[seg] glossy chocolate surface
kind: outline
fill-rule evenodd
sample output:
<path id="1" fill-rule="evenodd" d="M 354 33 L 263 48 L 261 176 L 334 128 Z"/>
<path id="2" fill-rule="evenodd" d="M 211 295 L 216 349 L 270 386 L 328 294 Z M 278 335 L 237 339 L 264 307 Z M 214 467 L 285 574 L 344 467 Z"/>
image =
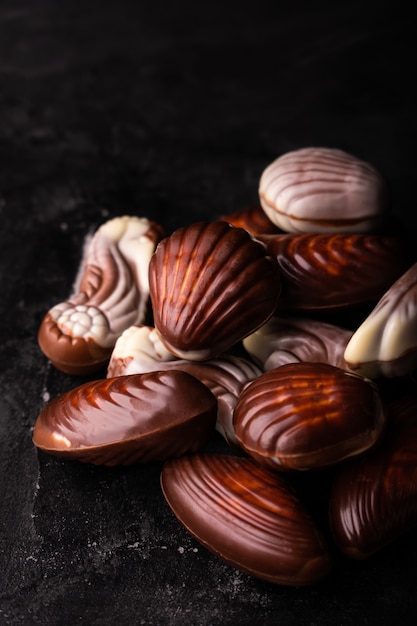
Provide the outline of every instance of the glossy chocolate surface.
<path id="1" fill-rule="evenodd" d="M 261 204 L 268 217 L 278 226 L 287 232 L 367 232 L 373 230 L 383 222 L 390 207 L 390 199 L 387 183 L 374 166 L 343 150 L 325 147 L 307 147 L 285 153 L 273 161 L 262 173 L 259 184 L 259 195 Z"/>
<path id="2" fill-rule="evenodd" d="M 279 303 L 279 310 L 315 310 L 340 309 L 375 303 L 409 266 L 409 259 L 402 237 L 378 234 L 317 234 L 305 233 L 262 237 L 269 252 L 278 261 L 282 283 L 282 292 Z"/>
<path id="3" fill-rule="evenodd" d="M 254 236 L 265 234 L 278 234 L 284 232 L 270 220 L 260 205 L 254 205 L 252 206 L 243 208 L 226 215 L 221 216 L 219 219 L 228 223 L 236 227 L 242 228 L 246 230 Z"/>
<path id="4" fill-rule="evenodd" d="M 323 363 L 291 363 L 267 372 L 246 387 L 239 398 L 235 408 L 233 420 L 236 438 L 244 450 L 259 463 L 277 470 L 305 470 L 325 467 L 338 463 L 347 458 L 364 452 L 377 443 L 384 429 L 386 418 L 385 411 L 377 390 L 373 384 L 343 370 Z"/>
<path id="5" fill-rule="evenodd" d="M 269 319 L 276 308 L 281 288 L 277 264 L 265 251 L 264 246 L 252 238 L 244 229 L 233 227 L 223 221 L 195 223 L 179 229 L 161 242 L 151 260 L 149 268 L 150 293 L 153 309 L 154 323 L 168 349 L 180 357 L 195 360 L 204 360 L 221 354 Z"/>
<path id="6" fill-rule="evenodd" d="M 332 490 L 330 502 L 330 522 L 336 546 L 348 556 L 355 559 L 363 559 L 379 551 L 399 536 L 417 525 L 417 396 L 405 396 L 391 403 L 389 407 L 389 420 L 386 435 L 381 445 L 362 458 L 354 459 L 339 470 Z"/>
<path id="7" fill-rule="evenodd" d="M 284 478 L 260 466 L 250 459 L 227 455 L 200 453 L 168 461 L 164 465 L 161 476 L 161 483 L 164 495 L 171 509 L 185 528 L 207 548 L 231 565 L 261 579 L 281 585 L 307 585 L 316 583 L 327 575 L 331 568 L 331 558 L 324 538 L 306 509 Z"/>
<path id="8" fill-rule="evenodd" d="M 42 410 L 35 423 L 33 434 L 34 445 L 46 452 L 69 459 L 103 465 L 127 465 L 164 459 L 198 449 L 207 442 L 214 430 L 216 415 L 216 400 L 206 386 L 186 372 L 172 371 L 117 377 L 86 383 L 54 398 Z"/>

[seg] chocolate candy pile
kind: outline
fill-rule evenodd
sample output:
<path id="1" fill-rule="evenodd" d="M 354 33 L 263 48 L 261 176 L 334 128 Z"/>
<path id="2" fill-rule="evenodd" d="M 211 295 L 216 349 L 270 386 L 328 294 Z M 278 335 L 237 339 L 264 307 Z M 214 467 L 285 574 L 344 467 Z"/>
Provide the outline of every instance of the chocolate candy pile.
<path id="1" fill-rule="evenodd" d="M 282 585 L 312 585 L 331 571 L 333 549 L 358 560 L 370 556 L 417 523 L 417 397 L 414 374 L 417 364 L 417 265 L 407 239 L 392 219 L 387 184 L 373 166 L 338 149 L 306 148 L 281 155 L 261 174 L 258 205 L 206 222 L 194 223 L 167 234 L 159 224 L 134 216 L 117 217 L 101 226 L 86 245 L 73 295 L 47 312 L 39 330 L 39 347 L 57 368 L 69 374 L 89 374 L 107 366 L 107 377 L 81 385 L 51 400 L 42 410 L 34 425 L 33 442 L 42 451 L 73 460 L 109 466 L 162 461 L 161 484 L 164 495 L 175 516 L 201 543 L 231 565 L 262 579 Z M 332 470 L 333 474 L 326 528 L 320 527 L 290 477 Z M 208 453 L 204 448 L 217 429 L 229 446 L 229 453 Z"/>

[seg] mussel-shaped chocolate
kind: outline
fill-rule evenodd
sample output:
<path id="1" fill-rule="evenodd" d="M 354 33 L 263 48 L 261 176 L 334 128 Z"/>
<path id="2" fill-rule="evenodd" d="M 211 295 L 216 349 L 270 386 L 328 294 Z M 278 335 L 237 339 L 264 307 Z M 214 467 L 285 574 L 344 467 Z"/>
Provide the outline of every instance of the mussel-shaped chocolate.
<path id="1" fill-rule="evenodd" d="M 126 465 L 158 461 L 200 449 L 208 440 L 214 431 L 217 406 L 216 399 L 206 386 L 189 374 L 175 370 L 167 372 L 152 372 L 147 374 L 123 376 L 86 383 L 54 398 L 43 408 L 35 423 L 32 442 L 39 448 L 48 453 L 65 458 L 100 465 Z"/>
<path id="2" fill-rule="evenodd" d="M 388 188 L 384 179 L 374 166 L 342 150 L 322 147 L 308 147 L 286 153 L 274 160 L 262 173 L 259 185 L 259 195 L 261 204 L 266 214 L 273 223 L 286 232 L 368 232 L 380 226 L 384 221 L 390 207 Z"/>
<path id="3" fill-rule="evenodd" d="M 344 356 L 348 367 L 353 371 L 370 378 L 379 378 L 380 376 L 393 377 L 405 375 L 417 367 L 417 264 L 413 264 L 387 291 L 370 314 L 353 334 L 346 348 Z"/>
<path id="4" fill-rule="evenodd" d="M 151 260 L 149 268 L 150 294 L 153 308 L 154 324 L 167 348 L 179 357 L 194 360 L 204 360 L 221 354 L 266 322 L 276 309 L 281 287 L 276 261 L 267 254 L 263 245 L 255 240 L 243 229 L 234 227 L 221 221 L 211 223 L 201 222 L 181 228 L 160 242 Z"/>
<path id="5" fill-rule="evenodd" d="M 351 331 L 336 325 L 304 317 L 283 317 L 274 315 L 269 321 L 256 331 L 243 340 L 243 346 L 256 362 L 258 362 L 265 372 L 288 363 L 307 362 L 321 362 L 345 369 L 344 352 L 347 344 L 352 335 Z"/>
<path id="6" fill-rule="evenodd" d="M 161 477 L 161 483 L 164 495 L 174 514 L 189 532 L 207 548 L 227 563 L 257 578 L 281 585 L 311 585 L 324 578 L 331 570 L 331 558 L 324 538 L 306 508 L 282 476 L 261 467 L 250 459 L 218 454 L 198 453 L 167 461 L 164 465 Z"/>
<path id="7" fill-rule="evenodd" d="M 42 320 L 38 335 L 39 346 L 44 353 L 59 370 L 69 374 L 82 375 L 96 371 L 106 365 L 119 335 L 130 326 L 144 321 L 149 301 L 148 267 L 151 256 L 164 233 L 159 225 L 144 218 L 132 216 L 121 216 L 108 221 L 97 230 L 90 241 L 88 237 L 73 294 L 68 300 L 52 307 Z"/>
<path id="8" fill-rule="evenodd" d="M 385 292 L 402 274 L 409 266 L 409 257 L 402 238 L 397 235 L 365 234 L 308 234 L 263 236 L 268 251 L 278 262 L 282 284 L 282 292 L 279 304 L 279 311 L 297 310 L 302 311 L 312 310 L 343 309 L 368 305 L 374 305 Z"/>
<path id="9" fill-rule="evenodd" d="M 239 396 L 243 388 L 262 373 L 261 369 L 255 364 L 245 358 L 227 354 L 202 362 L 185 360 L 177 358 L 160 343 L 158 334 L 153 327 L 137 325 L 126 330 L 117 341 L 109 363 L 108 377 L 135 374 L 160 370 L 170 370 L 174 369 L 184 371 L 194 376 L 206 385 L 217 399 L 217 416 L 216 429 L 225 439 L 230 446 L 238 447 L 233 428 L 233 411 Z"/>
<path id="10" fill-rule="evenodd" d="M 323 363 L 290 363 L 265 373 L 247 386 L 240 396 L 235 408 L 233 421 L 236 438 L 243 449 L 260 464 L 278 470 L 309 470 L 330 466 L 370 449 L 380 440 L 385 427 L 386 413 L 377 388 L 373 383 L 339 368 Z"/>
<path id="11" fill-rule="evenodd" d="M 331 491 L 330 504 L 330 523 L 334 539 L 338 548 L 348 556 L 357 559 L 366 558 L 380 550 L 410 529 L 417 526 L 417 397 L 407 395 L 392 402 L 389 407 L 389 416 L 386 435 L 379 446 L 362 457 L 350 460 L 345 466 L 340 467 Z"/>

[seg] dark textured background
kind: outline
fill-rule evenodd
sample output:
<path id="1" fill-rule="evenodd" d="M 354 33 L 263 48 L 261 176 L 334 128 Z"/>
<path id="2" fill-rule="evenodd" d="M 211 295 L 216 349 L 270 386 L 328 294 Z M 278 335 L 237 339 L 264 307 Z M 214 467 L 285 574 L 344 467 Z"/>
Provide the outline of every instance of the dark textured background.
<path id="1" fill-rule="evenodd" d="M 414 229 L 416 222 L 415 182 L 416 178 L 416 41 L 414 23 L 400 3 L 330 2 L 187 2 L 0 0 L 0 372 L 0 625 L 153 625 L 198 626 L 276 624 L 283 626 L 414 624 L 417 613 L 417 540 L 413 531 L 362 564 L 336 557 L 333 575 L 318 586 L 302 589 L 275 587 L 233 570 L 201 547 L 177 523 L 163 499 L 159 486 L 159 466 L 107 469 L 67 462 L 39 453 L 31 442 L 31 429 L 44 401 L 80 382 L 55 371 L 39 351 L 35 334 L 45 311 L 68 295 L 78 266 L 84 235 L 112 216 L 132 213 L 153 218 L 169 229 L 202 218 L 212 218 L 257 202 L 257 183 L 263 168 L 284 151 L 311 145 L 337 146 L 375 164 L 389 180 L 394 213 Z M 325 498 L 317 485 L 307 492 L 319 520 L 325 515 Z"/>

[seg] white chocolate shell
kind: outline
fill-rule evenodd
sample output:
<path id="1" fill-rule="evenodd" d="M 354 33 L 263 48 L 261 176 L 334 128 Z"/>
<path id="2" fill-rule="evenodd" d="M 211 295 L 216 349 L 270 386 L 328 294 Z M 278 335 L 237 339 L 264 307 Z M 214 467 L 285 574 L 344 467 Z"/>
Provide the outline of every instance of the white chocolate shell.
<path id="1" fill-rule="evenodd" d="M 344 356 L 347 364 L 351 370 L 369 378 L 377 378 L 381 376 L 394 377 L 405 375 L 417 367 L 417 263 L 411 266 L 391 287 L 383 296 L 375 307 L 364 321 L 354 333 L 347 345 Z"/>
<path id="2" fill-rule="evenodd" d="M 345 369 L 344 352 L 347 344 L 352 334 L 352 331 L 324 322 L 307 318 L 281 317 L 273 316 L 268 322 L 252 334 L 243 340 L 243 345 L 252 358 L 259 363 L 264 371 L 274 369 L 288 363 L 307 362 L 318 362 L 325 363 Z"/>
<path id="3" fill-rule="evenodd" d="M 222 221 L 209 223 L 200 222 L 179 229 L 159 243 L 149 267 L 150 294 L 153 308 L 154 324 L 167 348 L 179 357 L 194 360 L 206 360 L 222 354 L 268 320 L 276 308 L 281 289 L 277 262 L 267 253 L 263 244 L 254 240 L 246 230 L 234 227 Z"/>
<path id="4" fill-rule="evenodd" d="M 280 228 L 288 233 L 307 232 L 368 232 L 378 227 L 383 223 L 389 208 L 389 196 L 386 182 L 374 166 L 342 150 L 322 147 L 308 147 L 286 153 L 275 160 L 262 172 L 259 185 L 259 195 L 261 206 L 270 220 Z"/>
<path id="5" fill-rule="evenodd" d="M 39 330 L 38 339 L 41 349 L 58 369 L 71 374 L 82 374 L 95 371 L 107 361 L 117 339 L 124 330 L 135 323 L 141 323 L 145 317 L 149 300 L 148 268 L 151 256 L 164 233 L 159 225 L 144 218 L 132 216 L 122 216 L 110 220 L 101 226 L 87 243 L 74 287 L 74 293 L 67 301 L 57 304 L 45 315 Z"/>

